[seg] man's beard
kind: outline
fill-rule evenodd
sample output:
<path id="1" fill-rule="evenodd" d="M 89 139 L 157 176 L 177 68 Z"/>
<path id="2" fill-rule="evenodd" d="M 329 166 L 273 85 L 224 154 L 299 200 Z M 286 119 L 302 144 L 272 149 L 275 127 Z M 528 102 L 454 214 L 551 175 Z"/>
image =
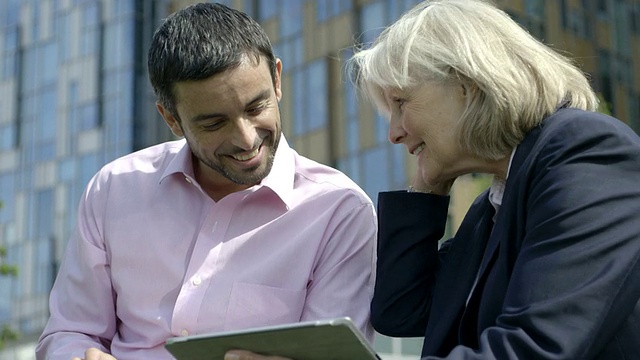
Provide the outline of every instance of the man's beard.
<path id="1" fill-rule="evenodd" d="M 255 172 L 256 168 L 245 169 L 240 173 L 231 170 L 231 168 L 224 166 L 222 162 L 213 162 L 197 154 L 192 151 L 193 155 L 202 163 L 217 172 L 230 181 L 239 185 L 249 185 L 249 186 L 257 184 L 263 180 L 267 176 L 268 176 L 272 168 L 276 153 L 282 133 L 278 131 L 272 145 L 269 148 L 269 152 L 267 155 L 267 160 L 263 170 L 259 172 Z"/>

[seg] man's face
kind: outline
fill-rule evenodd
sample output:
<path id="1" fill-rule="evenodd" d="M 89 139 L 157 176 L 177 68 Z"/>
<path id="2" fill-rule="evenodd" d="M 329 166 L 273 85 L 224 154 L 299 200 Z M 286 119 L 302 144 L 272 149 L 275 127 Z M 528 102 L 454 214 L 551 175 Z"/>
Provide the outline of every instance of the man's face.
<path id="1" fill-rule="evenodd" d="M 253 58 L 246 57 L 240 66 L 200 81 L 189 81 L 177 83 L 174 89 L 176 97 L 176 111 L 180 119 L 179 121 L 158 103 L 158 109 L 175 135 L 185 137 L 194 157 L 194 171 L 197 180 L 206 188 L 224 188 L 235 191 L 257 184 L 269 174 L 281 134 L 281 127 L 278 103 L 281 97 L 280 81 L 281 61 L 277 61 L 275 86 L 267 62 L 263 57 L 258 64 Z"/>

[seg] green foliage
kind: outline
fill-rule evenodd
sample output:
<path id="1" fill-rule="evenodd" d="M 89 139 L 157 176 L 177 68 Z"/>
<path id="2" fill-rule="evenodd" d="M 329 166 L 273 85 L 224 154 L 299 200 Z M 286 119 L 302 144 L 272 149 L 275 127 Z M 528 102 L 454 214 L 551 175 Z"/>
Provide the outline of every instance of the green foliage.
<path id="1" fill-rule="evenodd" d="M 17 266 L 8 264 L 3 261 L 7 254 L 6 248 L 0 244 L 0 276 L 4 276 L 17 277 L 18 271 Z M 20 335 L 7 324 L 3 324 L 0 330 L 0 350 L 2 350 L 7 342 L 16 340 Z M 2 202 L 0 202 L 0 208 L 2 208 Z"/>
<path id="2" fill-rule="evenodd" d="M 597 93 L 597 96 L 600 102 L 597 111 L 603 114 L 605 114 L 611 116 L 612 114 L 611 108 L 612 108 L 611 104 L 606 101 L 601 93 Z"/>
<path id="3" fill-rule="evenodd" d="M 19 336 L 19 334 L 11 328 L 8 324 L 4 324 L 0 330 L 0 350 L 2 350 L 7 342 L 17 340 Z"/>

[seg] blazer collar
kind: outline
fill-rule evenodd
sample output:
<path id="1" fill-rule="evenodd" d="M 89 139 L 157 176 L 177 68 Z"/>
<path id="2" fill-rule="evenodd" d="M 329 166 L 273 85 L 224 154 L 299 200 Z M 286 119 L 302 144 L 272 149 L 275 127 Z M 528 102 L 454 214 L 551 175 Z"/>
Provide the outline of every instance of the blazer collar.
<path id="1" fill-rule="evenodd" d="M 437 282 L 433 291 L 435 295 L 430 309 L 436 309 L 437 313 L 430 313 L 425 336 L 423 354 L 439 354 L 443 349 L 447 349 L 453 339 L 457 340 L 457 325 L 463 312 L 467 299 L 475 280 L 479 264 L 482 259 L 486 242 L 493 226 L 493 216 L 495 211 L 488 199 L 488 191 L 484 192 L 473 204 L 468 215 L 460 226 L 457 235 L 462 241 L 457 242 L 454 240 L 447 251 L 446 260 L 439 272 L 445 275 L 438 278 L 447 280 Z"/>

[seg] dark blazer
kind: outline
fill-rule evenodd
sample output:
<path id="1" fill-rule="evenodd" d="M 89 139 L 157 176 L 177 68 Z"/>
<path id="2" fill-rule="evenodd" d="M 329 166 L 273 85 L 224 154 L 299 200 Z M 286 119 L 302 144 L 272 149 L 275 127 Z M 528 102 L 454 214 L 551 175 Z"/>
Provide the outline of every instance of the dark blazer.
<path id="1" fill-rule="evenodd" d="M 494 212 L 486 191 L 475 200 L 454 237 L 438 248 L 438 241 L 444 233 L 449 197 L 400 191 L 381 193 L 378 200 L 379 233 L 377 279 L 371 308 L 373 326 L 379 333 L 399 337 L 424 336 L 423 356 L 428 358 L 475 359 L 640 359 L 640 138 L 622 122 L 600 114 L 571 109 L 560 109 L 527 135 L 517 148 L 512 161 L 501 206 L 493 223 Z"/>

